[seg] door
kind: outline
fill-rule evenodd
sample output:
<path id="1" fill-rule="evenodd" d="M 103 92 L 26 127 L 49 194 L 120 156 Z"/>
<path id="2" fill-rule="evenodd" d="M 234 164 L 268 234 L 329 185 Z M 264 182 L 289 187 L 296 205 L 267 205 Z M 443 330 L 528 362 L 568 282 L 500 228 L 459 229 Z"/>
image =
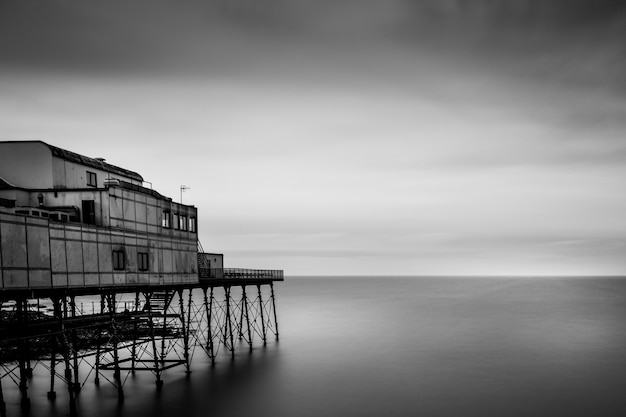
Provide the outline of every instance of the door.
<path id="1" fill-rule="evenodd" d="M 96 225 L 95 210 L 95 200 L 82 200 L 82 220 L 84 224 Z"/>

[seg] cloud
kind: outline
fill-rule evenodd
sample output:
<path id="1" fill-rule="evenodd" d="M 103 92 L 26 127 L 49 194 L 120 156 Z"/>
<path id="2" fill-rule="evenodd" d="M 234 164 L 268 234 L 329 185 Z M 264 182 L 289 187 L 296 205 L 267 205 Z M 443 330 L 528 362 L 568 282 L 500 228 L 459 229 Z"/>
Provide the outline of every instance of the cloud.
<path id="1" fill-rule="evenodd" d="M 199 1 L 68 1 L 6 0 L 0 3 L 0 134 L 3 139 L 38 139 L 138 171 L 164 194 L 177 198 L 180 184 L 191 186 L 184 199 L 200 208 L 200 236 L 207 247 L 232 252 L 238 261 L 283 255 L 291 267 L 304 272 L 315 262 L 346 271 L 384 271 L 384 258 L 396 261 L 396 272 L 486 270 L 510 267 L 522 271 L 558 269 L 558 258 L 565 269 L 576 253 L 600 271 L 601 259 L 614 270 L 621 264 L 612 240 L 624 237 L 626 140 L 624 2 L 588 1 L 319 0 Z M 488 251 L 498 252 L 502 259 L 489 267 Z M 594 246 L 592 260 L 580 249 Z M 576 246 L 557 242 L 584 241 Z"/>
<path id="2" fill-rule="evenodd" d="M 293 59 L 288 65 L 305 71 L 308 65 L 335 63 L 341 67 L 347 54 L 348 69 L 364 60 L 362 70 L 369 66 L 384 68 L 387 51 L 397 50 L 404 54 L 415 54 L 427 60 L 443 55 L 454 62 L 488 67 L 522 76 L 526 75 L 558 77 L 576 82 L 599 82 L 624 84 L 625 45 L 620 41 L 626 34 L 626 9 L 622 2 L 609 0 L 545 1 L 458 1 L 358 0 L 306 2 L 297 0 L 223 1 L 119 1 L 5 0 L 0 17 L 1 65 L 38 71 L 59 71 L 105 73 L 234 71 L 246 73 L 275 69 Z"/>

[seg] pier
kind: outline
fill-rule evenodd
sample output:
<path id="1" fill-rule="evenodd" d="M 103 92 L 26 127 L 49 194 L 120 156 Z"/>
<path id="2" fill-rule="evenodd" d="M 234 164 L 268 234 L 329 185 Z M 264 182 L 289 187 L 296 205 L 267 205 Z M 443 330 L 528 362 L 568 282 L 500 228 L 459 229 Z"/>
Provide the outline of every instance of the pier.
<path id="1" fill-rule="evenodd" d="M 58 389 L 66 392 L 70 417 L 77 417 L 76 402 L 85 383 L 112 384 L 121 404 L 125 398 L 124 386 L 129 375 L 140 371 L 154 374 L 155 390 L 164 389 L 164 376 L 169 369 L 182 367 L 190 374 L 193 355 L 203 352 L 214 366 L 220 355 L 234 359 L 236 348 L 252 351 L 254 343 L 265 345 L 279 336 L 274 284 L 284 280 L 283 270 L 232 268 L 224 267 L 224 254 L 206 252 L 198 240 L 199 220 L 195 206 L 175 202 L 152 189 L 138 173 L 106 163 L 103 158 L 90 158 L 37 141 L 0 142 L 0 417 L 7 417 L 6 401 L 19 401 L 23 414 L 28 414 L 31 407 L 30 383 L 35 368 L 44 367 L 49 375 L 47 398 L 56 402 Z M 19 398 L 4 398 L 7 384 L 16 384 Z"/>
<path id="2" fill-rule="evenodd" d="M 66 389 L 70 416 L 76 416 L 76 401 L 82 386 L 90 381 L 95 384 L 108 383 L 115 387 L 119 401 L 124 402 L 124 385 L 129 374 L 142 371 L 153 373 L 156 389 L 163 389 L 165 371 L 175 367 L 184 367 L 189 374 L 193 353 L 206 354 L 214 365 L 219 354 L 234 359 L 237 347 L 252 350 L 254 344 L 263 345 L 279 337 L 274 283 L 283 280 L 282 270 L 225 269 L 204 271 L 214 277 L 191 284 L 36 290 L 3 291 L 0 295 L 1 310 L 0 333 L 0 416 L 7 417 L 5 401 L 20 401 L 23 412 L 30 410 L 29 382 L 34 367 L 41 366 L 48 370 L 50 379 L 47 398 L 55 402 L 57 390 Z M 19 399 L 4 398 L 2 386 L 15 383 L 19 388 Z"/>

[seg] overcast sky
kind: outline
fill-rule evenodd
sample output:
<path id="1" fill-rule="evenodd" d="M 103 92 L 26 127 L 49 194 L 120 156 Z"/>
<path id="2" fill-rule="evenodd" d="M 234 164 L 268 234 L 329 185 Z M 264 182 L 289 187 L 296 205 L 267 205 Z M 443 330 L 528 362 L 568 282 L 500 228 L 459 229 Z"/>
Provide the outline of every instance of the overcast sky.
<path id="1" fill-rule="evenodd" d="M 605 0 L 123 0 L 0 0 L 0 140 L 36 139 L 139 172 L 154 188 L 178 201 L 180 184 L 191 187 L 182 198 L 200 209 L 200 237 L 205 250 L 225 253 L 227 267 L 283 268 L 289 274 L 626 274 L 626 2 Z"/>

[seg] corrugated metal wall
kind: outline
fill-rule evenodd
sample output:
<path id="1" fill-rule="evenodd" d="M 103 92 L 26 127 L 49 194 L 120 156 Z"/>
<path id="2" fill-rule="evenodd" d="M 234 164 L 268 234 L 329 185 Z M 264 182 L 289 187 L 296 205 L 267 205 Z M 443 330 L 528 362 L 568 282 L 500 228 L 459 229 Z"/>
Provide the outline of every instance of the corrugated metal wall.
<path id="1" fill-rule="evenodd" d="M 94 286 L 183 283 L 197 281 L 196 243 L 189 240 L 182 240 L 172 236 L 149 235 L 127 230 L 119 230 L 73 223 L 58 223 L 35 217 L 0 213 L 0 284 L 2 289 Z M 124 270 L 113 270 L 112 250 L 121 250 L 124 254 Z M 139 271 L 137 260 L 139 252 L 148 253 L 148 271 Z"/>

